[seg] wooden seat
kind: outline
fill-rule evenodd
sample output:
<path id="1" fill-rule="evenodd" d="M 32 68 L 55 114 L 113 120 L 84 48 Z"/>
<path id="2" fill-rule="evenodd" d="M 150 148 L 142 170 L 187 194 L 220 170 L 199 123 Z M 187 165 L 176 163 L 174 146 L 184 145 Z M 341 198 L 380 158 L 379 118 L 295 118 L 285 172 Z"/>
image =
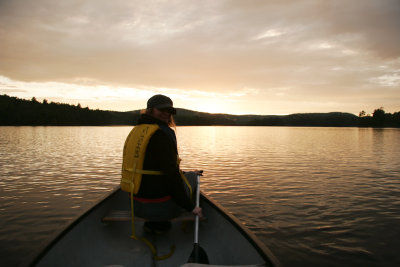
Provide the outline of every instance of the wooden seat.
<path id="1" fill-rule="evenodd" d="M 131 219 L 131 211 L 129 210 L 110 210 L 102 219 L 103 222 L 120 221 L 130 221 Z M 189 212 L 184 212 L 186 213 L 183 213 L 179 216 L 169 220 L 172 222 L 194 221 L 195 216 L 193 214 Z M 134 217 L 135 221 L 150 221 L 147 219 L 136 216 Z M 204 217 L 199 220 L 205 220 L 206 218 Z"/>
<path id="2" fill-rule="evenodd" d="M 266 267 L 266 265 L 265 264 L 247 265 L 211 265 L 207 264 L 191 263 L 187 263 L 179 267 Z"/>

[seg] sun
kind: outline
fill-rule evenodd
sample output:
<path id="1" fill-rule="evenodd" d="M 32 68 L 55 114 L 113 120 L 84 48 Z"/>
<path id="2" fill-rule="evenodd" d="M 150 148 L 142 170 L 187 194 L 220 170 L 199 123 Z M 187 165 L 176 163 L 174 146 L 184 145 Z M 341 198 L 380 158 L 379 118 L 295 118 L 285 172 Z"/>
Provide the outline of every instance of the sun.
<path id="1" fill-rule="evenodd" d="M 205 102 L 201 103 L 198 105 L 197 106 L 197 111 L 205 112 L 210 113 L 226 113 L 226 110 L 224 110 L 224 104 L 214 100 L 208 100 Z"/>

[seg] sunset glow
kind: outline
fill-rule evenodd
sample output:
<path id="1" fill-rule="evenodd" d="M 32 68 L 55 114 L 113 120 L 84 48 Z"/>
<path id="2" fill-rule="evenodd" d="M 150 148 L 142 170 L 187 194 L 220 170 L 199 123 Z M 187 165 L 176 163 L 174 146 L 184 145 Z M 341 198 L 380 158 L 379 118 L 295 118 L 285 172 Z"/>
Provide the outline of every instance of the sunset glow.
<path id="1" fill-rule="evenodd" d="M 124 111 L 142 109 L 151 95 L 161 93 L 170 96 L 177 107 L 206 112 L 238 114 L 286 114 L 302 112 L 326 112 L 337 111 L 357 114 L 362 110 L 369 112 L 383 106 L 387 112 L 400 111 L 400 2 L 395 0 L 313 1 L 198 1 L 85 1 L 23 0 L 18 1 L 0 1 L 0 93 L 27 99 L 35 97 L 39 100 L 78 104 L 94 109 Z"/>

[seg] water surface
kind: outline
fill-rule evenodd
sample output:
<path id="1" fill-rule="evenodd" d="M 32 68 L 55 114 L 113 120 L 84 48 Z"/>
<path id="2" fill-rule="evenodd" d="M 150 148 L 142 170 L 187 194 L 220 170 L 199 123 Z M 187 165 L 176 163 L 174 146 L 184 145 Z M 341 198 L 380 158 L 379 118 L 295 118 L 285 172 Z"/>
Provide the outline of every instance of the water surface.
<path id="1" fill-rule="evenodd" d="M 397 251 L 400 245 L 400 129 L 262 127 L 177 127 L 177 134 L 183 170 L 203 169 L 202 189 L 236 216 L 270 248 L 285 266 L 307 265 L 316 266 L 396 266 L 400 264 L 400 257 Z M 0 249 L 1 266 L 15 266 L 23 262 L 21 255 L 35 254 L 39 245 L 45 243 L 70 220 L 89 207 L 119 184 L 120 170 L 123 142 L 132 127 L 0 127 Z"/>

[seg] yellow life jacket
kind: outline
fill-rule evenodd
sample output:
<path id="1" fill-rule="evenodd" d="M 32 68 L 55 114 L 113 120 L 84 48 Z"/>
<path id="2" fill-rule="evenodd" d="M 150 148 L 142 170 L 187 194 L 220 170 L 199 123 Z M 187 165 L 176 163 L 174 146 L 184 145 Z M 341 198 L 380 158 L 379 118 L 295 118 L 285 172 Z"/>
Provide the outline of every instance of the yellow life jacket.
<path id="1" fill-rule="evenodd" d="M 133 128 L 129 134 L 125 142 L 123 152 L 122 174 L 121 181 L 121 190 L 135 194 L 139 193 L 138 192 L 140 187 L 142 176 L 143 174 L 156 175 L 160 175 L 164 174 L 160 171 L 147 170 L 143 170 L 143 165 L 147 147 L 151 137 L 160 127 L 156 124 L 141 124 Z"/>
<path id="2" fill-rule="evenodd" d="M 123 152 L 122 174 L 121 179 L 121 189 L 124 191 L 137 194 L 139 190 L 143 173 L 144 174 L 151 175 L 162 175 L 162 171 L 152 170 L 143 170 L 143 167 L 147 146 L 153 134 L 160 128 L 157 124 L 141 124 L 133 128 L 129 134 L 125 142 Z M 188 181 L 179 167 L 180 162 L 181 160 L 177 154 L 177 164 L 180 171 L 181 178 L 190 190 L 190 196 L 192 196 L 192 189 Z"/>

